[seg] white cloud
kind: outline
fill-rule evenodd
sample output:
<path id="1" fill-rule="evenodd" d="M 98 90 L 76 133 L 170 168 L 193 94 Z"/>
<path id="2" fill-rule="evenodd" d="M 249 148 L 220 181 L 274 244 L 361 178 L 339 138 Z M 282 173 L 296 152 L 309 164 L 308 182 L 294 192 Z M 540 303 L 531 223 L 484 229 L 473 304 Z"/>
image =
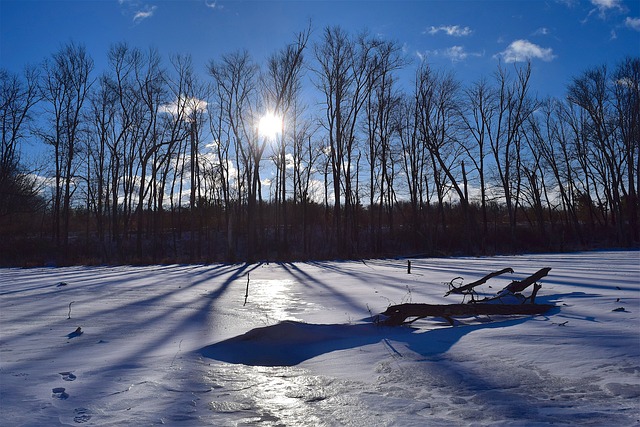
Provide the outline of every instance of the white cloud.
<path id="1" fill-rule="evenodd" d="M 453 62 L 457 62 L 465 60 L 468 56 L 468 52 L 465 52 L 464 47 L 460 46 L 454 46 L 449 48 L 448 48 L 444 51 L 443 55 L 447 57 Z"/>
<path id="2" fill-rule="evenodd" d="M 591 3 L 599 9 L 602 10 L 606 10 L 615 8 L 622 9 L 622 6 L 620 0 L 591 0 Z"/>
<path id="3" fill-rule="evenodd" d="M 619 11 L 624 11 L 625 7 L 622 5 L 621 0 L 591 0 L 591 4 L 595 6 L 595 8 L 589 12 L 589 15 L 593 14 L 597 10 L 599 13 L 599 17 L 603 20 L 606 16 L 606 12 L 616 9 Z"/>
<path id="4" fill-rule="evenodd" d="M 631 29 L 636 31 L 640 31 L 640 18 L 637 18 L 627 17 L 624 22 L 625 26 Z"/>
<path id="5" fill-rule="evenodd" d="M 556 57 L 551 48 L 544 48 L 540 46 L 523 39 L 513 41 L 503 52 L 502 52 L 494 56 L 497 57 L 501 57 L 506 63 L 521 62 L 533 59 L 540 59 L 547 62 L 551 61 Z"/>
<path id="6" fill-rule="evenodd" d="M 189 121 L 189 117 L 193 111 L 204 111 L 207 107 L 207 102 L 198 98 L 182 96 L 180 98 L 167 104 L 162 105 L 158 108 L 160 112 L 169 114 L 173 116 L 178 116 L 179 108 L 181 114 L 184 118 L 184 120 Z"/>
<path id="7" fill-rule="evenodd" d="M 147 6 L 142 10 L 140 10 L 136 11 L 133 17 L 133 21 L 134 23 L 138 23 L 145 19 L 146 19 L 152 16 L 157 8 L 157 6 L 153 5 L 155 6 Z"/>
<path id="8" fill-rule="evenodd" d="M 289 153 L 286 153 L 285 156 L 285 165 L 286 169 L 288 169 L 292 170 L 294 167 L 295 162 L 294 159 L 293 154 Z"/>
<path id="9" fill-rule="evenodd" d="M 452 26 L 442 26 L 436 27 L 432 26 L 424 32 L 434 35 L 440 32 L 443 32 L 450 36 L 458 37 L 467 36 L 473 32 L 468 26 L 462 27 L 458 25 L 454 25 Z"/>
<path id="10" fill-rule="evenodd" d="M 314 202 L 319 203 L 324 203 L 324 182 L 320 180 L 315 179 L 311 179 L 309 184 L 308 195 L 309 199 Z M 335 192 L 329 191 L 327 195 L 327 203 L 332 205 L 335 201 Z"/>

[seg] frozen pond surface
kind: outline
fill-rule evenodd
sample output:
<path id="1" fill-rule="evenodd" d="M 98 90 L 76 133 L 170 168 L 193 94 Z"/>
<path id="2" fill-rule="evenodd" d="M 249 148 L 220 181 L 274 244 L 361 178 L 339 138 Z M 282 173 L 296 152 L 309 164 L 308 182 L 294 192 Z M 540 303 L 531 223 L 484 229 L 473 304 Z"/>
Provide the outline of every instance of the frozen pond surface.
<path id="1" fill-rule="evenodd" d="M 570 254 L 412 260 L 412 274 L 406 273 L 406 260 L 384 260 L 280 264 L 0 269 L 0 417 L 4 426 L 79 425 L 351 426 L 546 425 L 640 425 L 640 251 L 613 251 Z M 442 319 L 424 319 L 409 327 L 390 328 L 377 326 L 366 320 L 392 304 L 411 301 L 437 304 L 461 302 L 460 296 L 443 297 L 449 281 L 460 275 L 466 284 L 508 266 L 516 272 L 491 279 L 478 289 L 487 296 L 543 267 L 552 267 L 537 297 L 540 302 L 554 303 L 557 308 L 543 316 L 463 318 L 455 328 Z M 244 304 L 248 275 L 250 292 Z"/>

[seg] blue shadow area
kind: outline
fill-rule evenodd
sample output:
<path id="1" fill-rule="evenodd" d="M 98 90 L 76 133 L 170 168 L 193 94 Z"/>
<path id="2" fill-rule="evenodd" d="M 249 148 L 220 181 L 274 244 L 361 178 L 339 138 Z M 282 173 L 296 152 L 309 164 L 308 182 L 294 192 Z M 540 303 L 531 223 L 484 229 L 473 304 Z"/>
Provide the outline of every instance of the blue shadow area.
<path id="1" fill-rule="evenodd" d="M 530 320 L 530 316 L 500 321 L 452 327 L 446 327 L 425 331 L 421 329 L 407 326 L 395 327 L 380 326 L 372 323 L 364 324 L 310 324 L 292 321 L 286 321 L 273 325 L 254 329 L 244 334 L 202 348 L 198 352 L 205 357 L 224 362 L 254 366 L 293 366 L 315 357 L 335 351 L 355 348 L 384 341 L 390 346 L 389 340 L 406 344 L 410 350 L 427 357 L 445 353 L 466 334 L 482 329 L 507 327 L 516 325 Z M 557 307 L 552 312 L 560 311 Z"/>

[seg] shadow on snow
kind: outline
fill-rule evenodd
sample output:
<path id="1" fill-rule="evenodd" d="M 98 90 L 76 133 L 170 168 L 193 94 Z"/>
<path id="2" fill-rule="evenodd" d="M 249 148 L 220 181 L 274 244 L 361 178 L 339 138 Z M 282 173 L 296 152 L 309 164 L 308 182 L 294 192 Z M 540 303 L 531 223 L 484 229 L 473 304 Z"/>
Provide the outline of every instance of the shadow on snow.
<path id="1" fill-rule="evenodd" d="M 402 354 L 389 341 L 406 346 L 409 350 L 426 357 L 445 353 L 466 334 L 482 329 L 501 328 L 517 325 L 531 319 L 531 316 L 514 318 L 510 317 L 502 321 L 490 321 L 485 319 L 484 323 L 440 328 L 429 330 L 406 326 L 398 327 L 381 326 L 372 323 L 358 324 L 310 324 L 293 321 L 285 321 L 269 326 L 252 329 L 246 333 L 205 347 L 198 351 L 205 357 L 224 362 L 254 366 L 293 366 L 315 357 L 335 351 L 350 349 L 383 342 L 397 354 Z M 557 307 L 553 312 L 559 311 Z"/>

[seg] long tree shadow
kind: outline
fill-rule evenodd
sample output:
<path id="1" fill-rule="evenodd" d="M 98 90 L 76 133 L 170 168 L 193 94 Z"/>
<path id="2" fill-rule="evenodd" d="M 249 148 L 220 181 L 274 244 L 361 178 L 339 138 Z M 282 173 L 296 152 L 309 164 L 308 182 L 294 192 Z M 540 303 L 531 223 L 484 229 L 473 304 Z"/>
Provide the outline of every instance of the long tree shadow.
<path id="1" fill-rule="evenodd" d="M 199 353 L 208 358 L 229 363 L 256 366 L 292 366 L 321 355 L 335 351 L 356 348 L 385 341 L 389 345 L 389 340 L 403 343 L 412 351 L 426 357 L 445 353 L 464 336 L 472 332 L 485 329 L 510 327 L 530 320 L 534 317 L 528 316 L 499 321 L 452 327 L 439 328 L 426 331 L 422 329 L 408 326 L 398 327 L 380 326 L 372 323 L 358 324 L 310 324 L 292 321 L 286 321 L 273 325 L 254 329 L 244 334 L 201 348 Z M 557 307 L 554 312 L 559 311 Z"/>

